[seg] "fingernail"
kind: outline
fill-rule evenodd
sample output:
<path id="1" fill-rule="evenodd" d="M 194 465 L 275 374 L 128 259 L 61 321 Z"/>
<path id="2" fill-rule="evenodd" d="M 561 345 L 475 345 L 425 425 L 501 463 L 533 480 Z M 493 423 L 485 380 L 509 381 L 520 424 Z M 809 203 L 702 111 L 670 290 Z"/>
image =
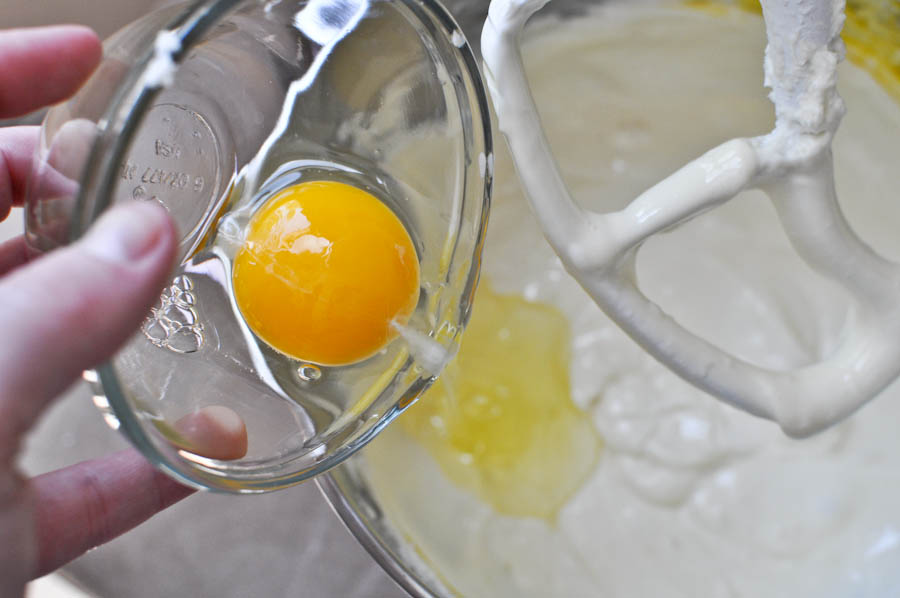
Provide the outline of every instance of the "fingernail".
<path id="1" fill-rule="evenodd" d="M 239 415 L 228 407 L 215 405 L 206 407 L 185 416 L 176 422 L 173 427 L 188 442 L 176 445 L 202 456 L 223 460 L 233 460 L 242 458 L 246 454 L 248 447 L 248 438 L 246 425 Z"/>
<path id="2" fill-rule="evenodd" d="M 137 260 L 151 252 L 163 234 L 166 216 L 163 208 L 150 202 L 132 202 L 114 208 L 102 216 L 89 231 L 83 241 L 83 245 L 89 252 L 106 261 L 126 263 Z"/>

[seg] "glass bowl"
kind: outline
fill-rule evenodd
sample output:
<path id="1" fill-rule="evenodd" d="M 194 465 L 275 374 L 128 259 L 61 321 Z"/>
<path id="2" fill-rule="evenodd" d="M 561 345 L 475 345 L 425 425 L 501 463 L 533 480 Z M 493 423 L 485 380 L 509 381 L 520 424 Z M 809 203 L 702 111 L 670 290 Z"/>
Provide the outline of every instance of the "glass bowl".
<path id="1" fill-rule="evenodd" d="M 640 371 L 656 385 L 650 395 L 637 396 L 645 380 L 610 379 L 602 383 L 611 390 L 584 408 L 603 433 L 604 443 L 596 468 L 605 474 L 585 483 L 589 493 L 574 495 L 562 513 L 548 520 L 499 513 L 473 486 L 461 486 L 403 419 L 360 454 L 316 482 L 349 529 L 392 577 L 413 596 L 505 595 L 524 596 L 736 596 L 740 595 L 883 596 L 896 592 L 896 518 L 882 507 L 895 501 L 900 484 L 894 439 L 898 383 L 847 423 L 805 441 L 787 441 L 772 427 L 723 407 L 648 363 Z M 762 87 L 763 22 L 759 19 L 750 59 L 725 66 L 706 50 L 692 55 L 698 60 L 679 66 L 649 53 L 636 60 L 635 71 L 644 68 L 641 86 L 630 87 L 640 76 L 616 78 L 594 107 L 595 121 L 571 108 L 576 91 L 535 90 L 535 97 L 567 181 L 630 178 L 630 198 L 711 146 L 737 134 L 759 134 L 767 129 L 741 131 L 744 118 L 765 126 L 772 110 Z M 718 491 L 724 494 L 749 471 L 741 468 L 735 479 L 716 457 L 697 465 L 689 459 L 672 467 L 695 482 L 655 496 L 636 485 L 608 488 L 603 483 L 616 476 L 633 483 L 645 465 L 621 446 L 629 430 L 647 431 L 643 417 L 652 412 L 654 400 L 685 401 L 667 414 L 656 413 L 661 425 L 652 434 L 661 461 L 689 444 L 701 455 L 714 452 L 714 439 L 691 440 L 692 424 L 706 425 L 726 439 L 752 438 L 736 450 L 747 463 L 765 463 L 756 487 L 743 489 L 753 499 L 717 513 L 707 509 L 709 527 L 734 525 L 746 540 L 747 554 L 731 562 L 698 561 L 686 556 L 691 538 L 669 533 L 664 524 Z M 581 301 L 572 285 L 541 241 L 538 227 L 517 214 L 527 210 L 505 150 L 498 148 L 492 219 L 484 254 L 482 277 L 514 289 L 516 276 L 509 267 L 512 247 L 517 271 L 535 267 L 535 285 L 517 290 L 566 308 Z M 690 322 L 715 337 L 764 295 L 698 295 L 690 287 L 711 274 L 695 264 L 730 254 L 728 238 L 709 253 L 696 238 L 707 238 L 708 227 L 727 222 L 739 240 L 760 202 L 751 197 L 730 209 L 724 221 L 708 220 L 671 232 L 672 242 L 698 246 L 695 263 L 684 261 L 671 245 L 648 243 L 638 269 L 642 281 L 659 276 L 666 284 L 649 285 L 663 301 L 684 292 L 705 309 Z M 835 145 L 838 189 L 849 220 L 861 235 L 892 259 L 899 259 L 895 169 L 885 168 L 859 193 L 849 193 L 845 183 L 877 149 L 866 147 L 877 129 L 856 129 L 869 106 L 848 101 L 849 112 Z M 888 92 L 877 101 L 900 103 L 900 15 L 896 1 L 848 2 L 852 11 L 844 30 L 849 60 L 867 72 L 847 84 L 878 85 Z M 603 359 L 584 366 L 573 361 L 573 387 L 582 392 L 638 350 L 598 314 L 570 320 L 574 334 L 596 331 L 583 345 L 613 341 Z M 648 138 L 637 107 L 631 119 L 615 122 L 604 108 L 617 102 L 628 109 L 636 89 L 654 88 L 658 110 L 671 110 L 672 136 L 682 144 L 666 156 L 640 145 Z M 741 593 L 718 581 L 736 570 L 753 571 L 766 578 L 751 549 L 783 542 L 788 548 L 772 557 L 781 579 L 808 588 L 827 580 L 836 582 L 821 591 L 792 591 L 788 584 L 777 592 Z M 732 272 L 758 258 L 774 262 L 768 276 L 784 277 L 784 288 L 820 288 L 814 279 L 789 280 L 778 261 L 791 253 L 772 213 L 759 245 L 747 245 Z M 732 9 L 758 13 L 758 1 L 658 2 L 680 12 L 686 5 L 721 19 L 723 48 L 744 43 L 729 35 L 731 18 L 753 18 Z M 597 5 L 643 11 L 650 3 L 552 1 L 541 11 L 533 30 L 537 36 Z M 746 85 L 731 87 L 732 74 L 719 69 L 707 87 L 690 88 L 673 85 L 671 73 L 652 75 L 654 62 L 679 73 L 727 66 L 753 73 Z M 666 577 L 646 562 L 630 563 L 616 533 L 634 524 L 634 544 L 641 544 L 647 557 L 666 553 L 683 577 Z M 476 40 L 486 14 L 486 4 L 462 1 L 447 3 L 471 39 Z M 594 571 L 593 590 L 550 591 L 554 578 L 573 577 L 582 567 Z M 608 211 L 626 198 L 613 196 L 601 184 L 576 198 Z M 582 68 L 592 60 L 524 52 L 525 62 L 552 61 L 561 68 Z M 561 525 L 582 543 L 593 532 L 600 548 L 588 556 L 551 531 Z M 603 582 L 634 566 L 633 587 L 602 591 Z M 601 140 L 583 156 L 565 149 L 566 144 L 579 137 Z M 818 567 L 794 567 L 794 551 L 823 555 Z M 844 553 L 854 566 L 844 572 L 825 559 L 829 549 Z M 591 519 L 592 500 L 615 514 L 599 523 Z M 807 321 L 795 313 L 807 334 L 824 334 L 827 326 Z M 605 38 L 600 44 L 611 55 L 625 58 L 626 52 Z M 682 40 L 659 44 L 677 54 L 693 45 Z M 850 521 L 859 522 L 852 532 L 819 533 Z M 705 591 L 685 587 L 687 578 L 706 582 Z M 664 40 L 670 31 L 661 27 L 646 33 Z M 756 339 L 773 333 L 759 320 Z M 416 407 L 442 399 L 427 392 Z M 664 468 L 643 471 L 669 481 Z M 807 478 L 817 482 L 820 495 L 804 487 Z M 792 514 L 786 527 L 774 525 L 786 513 Z M 721 92 L 723 97 L 711 105 L 703 103 Z M 794 302 L 797 296 L 782 296 L 775 301 Z M 820 308 L 812 299 L 805 304 L 810 311 Z M 840 317 L 829 333 L 840 333 Z M 593 72 L 606 74 L 604 61 Z M 726 267 L 715 276 L 728 279 Z M 881 125 L 900 128 L 900 121 Z"/>
<path id="2" fill-rule="evenodd" d="M 429 386 L 456 345 L 467 318 L 477 280 L 491 186 L 491 133 L 485 94 L 473 55 L 453 18 L 433 0 L 207 0 L 166 7 L 133 23 L 106 40 L 102 64 L 74 98 L 48 112 L 27 194 L 26 237 L 32 252 L 43 253 L 77 239 L 104 210 L 122 201 L 156 201 L 166 207 L 180 230 L 179 261 L 170 284 L 140 330 L 110 362 L 85 375 L 110 426 L 122 430 L 145 456 L 169 474 L 192 486 L 239 492 L 260 492 L 295 484 L 337 465 L 364 445 Z M 232 298 L 230 271 L 234 250 L 228 238 L 262 202 L 284 187 L 307 180 L 337 180 L 365 189 L 388 206 L 409 231 L 419 260 L 421 289 L 406 333 L 360 363 L 335 368 L 297 360 L 271 349 L 248 328 Z M 245 457 L 230 461 L 197 454 L 175 425 L 180 418 L 212 405 L 228 406 L 245 421 L 250 446 Z"/>

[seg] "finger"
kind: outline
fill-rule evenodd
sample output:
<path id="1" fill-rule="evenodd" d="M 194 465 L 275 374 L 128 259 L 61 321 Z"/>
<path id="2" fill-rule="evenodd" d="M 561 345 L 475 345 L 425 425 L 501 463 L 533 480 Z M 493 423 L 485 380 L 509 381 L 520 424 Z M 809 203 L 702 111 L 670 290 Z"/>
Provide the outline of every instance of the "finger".
<path id="1" fill-rule="evenodd" d="M 143 522 L 154 514 L 189 495 L 192 491 L 152 467 L 141 455 L 134 451 L 126 451 L 105 458 L 85 462 L 37 477 L 30 481 L 30 487 L 38 549 L 38 570 L 33 574 L 37 577 L 52 571 L 92 548 L 108 541 Z"/>
<path id="2" fill-rule="evenodd" d="M 38 246 L 58 246 L 66 242 L 68 235 L 68 226 L 64 216 L 73 210 L 79 188 L 78 180 L 87 161 L 97 134 L 97 126 L 94 122 L 83 119 L 73 119 L 62 124 L 50 138 L 41 140 L 45 148 L 36 162 L 39 129 L 35 127 L 24 127 L 0 129 L 0 221 L 6 216 L 10 206 L 24 205 L 26 186 L 32 203 L 28 208 L 28 216 L 34 221 L 32 243 Z"/>
<path id="3" fill-rule="evenodd" d="M 98 127 L 96 123 L 86 119 L 76 118 L 63 123 L 51 138 L 45 141 L 50 146 L 47 155 L 47 165 L 52 168 L 53 172 L 58 179 L 51 181 L 48 190 L 56 193 L 68 191 L 73 192 L 73 188 L 67 186 L 61 181 L 77 181 L 80 177 L 98 133 Z"/>
<path id="4" fill-rule="evenodd" d="M 191 490 L 153 469 L 149 463 L 134 451 L 128 451 L 99 460 L 91 461 L 37 477 L 30 482 L 38 544 L 38 576 L 52 571 L 88 550 L 112 539 L 138 525 L 156 513 L 190 494 Z M 239 459 L 247 453 L 247 436 L 245 424 L 237 414 L 227 407 L 211 406 L 184 417 L 175 424 L 192 451 L 203 456 L 219 459 Z"/>
<path id="5" fill-rule="evenodd" d="M 10 118 L 20 116 L 38 108 L 64 100 L 75 92 L 98 64 L 102 55 L 102 48 L 99 40 L 94 32 L 84 26 L 65 25 L 61 26 L 0 31 L 0 118 Z"/>
<path id="6" fill-rule="evenodd" d="M 82 241 L 47 255 L 27 266 L 17 269 L 0 281 L 0 325 L 4 342 L 0 344 L 0 461 L 11 458 L 17 441 L 32 424 L 43 407 L 66 388 L 82 371 L 106 360 L 133 334 L 156 300 L 172 267 L 176 246 L 173 224 L 162 207 L 152 202 L 140 202 L 113 209 L 101 218 Z"/>
<path id="7" fill-rule="evenodd" d="M 174 424 L 174 429 L 184 440 L 177 445 L 198 455 L 221 460 L 232 460 L 241 458 L 246 454 L 248 446 L 248 437 L 245 424 L 237 413 L 225 406 L 209 406 L 187 415 Z"/>
<path id="8" fill-rule="evenodd" d="M 9 213 L 10 207 L 23 204 L 27 181 L 31 170 L 32 161 L 38 141 L 39 127 L 8 127 L 0 130 L 0 220 L 5 219 Z"/>
<path id="9" fill-rule="evenodd" d="M 23 236 L 19 236 L 0 244 L 0 277 L 17 268 L 26 262 L 28 256 L 27 247 Z"/>

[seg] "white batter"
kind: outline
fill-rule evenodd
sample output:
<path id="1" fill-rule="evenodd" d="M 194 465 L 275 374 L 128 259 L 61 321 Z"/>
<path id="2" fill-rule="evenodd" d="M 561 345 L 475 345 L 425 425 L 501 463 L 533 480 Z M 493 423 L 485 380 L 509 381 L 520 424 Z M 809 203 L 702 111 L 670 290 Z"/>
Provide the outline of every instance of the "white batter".
<path id="1" fill-rule="evenodd" d="M 671 374 L 628 339 L 565 272 L 543 240 L 519 190 L 508 155 L 497 154 L 497 184 L 483 272 L 498 288 L 557 305 L 570 319 L 574 336 L 572 372 L 574 398 L 590 415 L 605 444 L 597 471 L 553 521 L 501 516 L 445 478 L 430 456 L 393 425 L 365 452 L 379 503 L 450 587 L 465 596 L 592 596 L 637 598 L 798 597 L 886 597 L 900 594 L 900 387 L 895 384 L 849 420 L 802 442 L 788 439 L 775 425 L 721 404 Z M 613 7 L 560 28 L 548 22 L 534 26 L 524 49 L 530 80 L 551 142 L 569 189 L 580 203 L 598 211 L 618 210 L 643 190 L 709 148 L 729 138 L 758 135 L 772 129 L 774 117 L 762 86 L 760 59 L 766 47 L 762 19 L 736 12 L 720 18 L 693 11 L 624 11 Z M 835 286 L 811 271 L 790 247 L 772 207 L 758 192 L 750 192 L 669 234 L 651 239 L 640 253 L 637 271 L 644 291 L 689 328 L 748 361 L 776 369 L 812 362 L 840 341 L 850 302 Z M 839 86 L 849 110 L 835 141 L 837 191 L 849 220 L 860 235 L 889 258 L 900 258 L 900 205 L 891 201 L 900 185 L 900 108 L 862 72 L 844 65 Z"/>
<path id="2" fill-rule="evenodd" d="M 624 209 L 601 212 L 584 210 L 569 194 L 543 136 L 519 57 L 518 40 L 527 18 L 548 0 L 493 0 L 482 36 L 486 76 L 502 130 L 509 143 L 523 187 L 549 241 L 567 269 L 612 319 L 652 355 L 694 385 L 749 413 L 777 421 L 789 436 L 810 436 L 847 417 L 900 376 L 900 267 L 876 254 L 854 234 L 840 212 L 834 187 L 831 141 L 844 113 L 844 104 L 836 90 L 836 68 L 845 55 L 840 33 L 844 20 L 844 0 L 761 0 L 769 41 L 765 54 L 765 81 L 775 105 L 776 123 L 770 133 L 752 137 L 740 136 L 711 149 L 646 190 Z M 648 300 L 634 282 L 634 255 L 644 240 L 726 202 L 745 189 L 764 189 L 778 211 L 782 226 L 798 252 L 812 268 L 846 288 L 853 300 L 842 342 L 819 358 L 786 369 L 768 368 L 723 351 L 706 338 L 690 332 Z"/>

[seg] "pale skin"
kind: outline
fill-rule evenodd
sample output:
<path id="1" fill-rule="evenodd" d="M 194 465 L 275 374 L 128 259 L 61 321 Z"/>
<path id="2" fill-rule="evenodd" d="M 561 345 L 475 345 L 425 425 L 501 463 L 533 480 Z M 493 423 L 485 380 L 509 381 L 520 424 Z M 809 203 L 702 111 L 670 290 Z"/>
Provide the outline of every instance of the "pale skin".
<path id="1" fill-rule="evenodd" d="M 164 209 L 153 203 L 136 203 L 114 209 L 99 220 L 81 241 L 28 262 L 22 237 L 0 244 L 0 598 L 22 596 L 27 581 L 56 569 L 82 553 L 121 534 L 190 494 L 191 490 L 158 473 L 136 451 L 127 451 L 28 479 L 17 471 L 16 457 L 24 438 L 44 410 L 88 369 L 106 360 L 135 332 L 171 275 L 178 234 Z M 0 31 L 0 118 L 12 118 L 70 97 L 97 66 L 102 52 L 99 40 L 91 30 L 73 25 L 48 28 Z M 0 220 L 21 207 L 38 133 L 37 127 L 0 128 Z M 222 458 L 239 458 L 247 449 L 245 426 L 234 413 L 219 407 L 187 416 L 179 425 L 204 452 Z"/>

